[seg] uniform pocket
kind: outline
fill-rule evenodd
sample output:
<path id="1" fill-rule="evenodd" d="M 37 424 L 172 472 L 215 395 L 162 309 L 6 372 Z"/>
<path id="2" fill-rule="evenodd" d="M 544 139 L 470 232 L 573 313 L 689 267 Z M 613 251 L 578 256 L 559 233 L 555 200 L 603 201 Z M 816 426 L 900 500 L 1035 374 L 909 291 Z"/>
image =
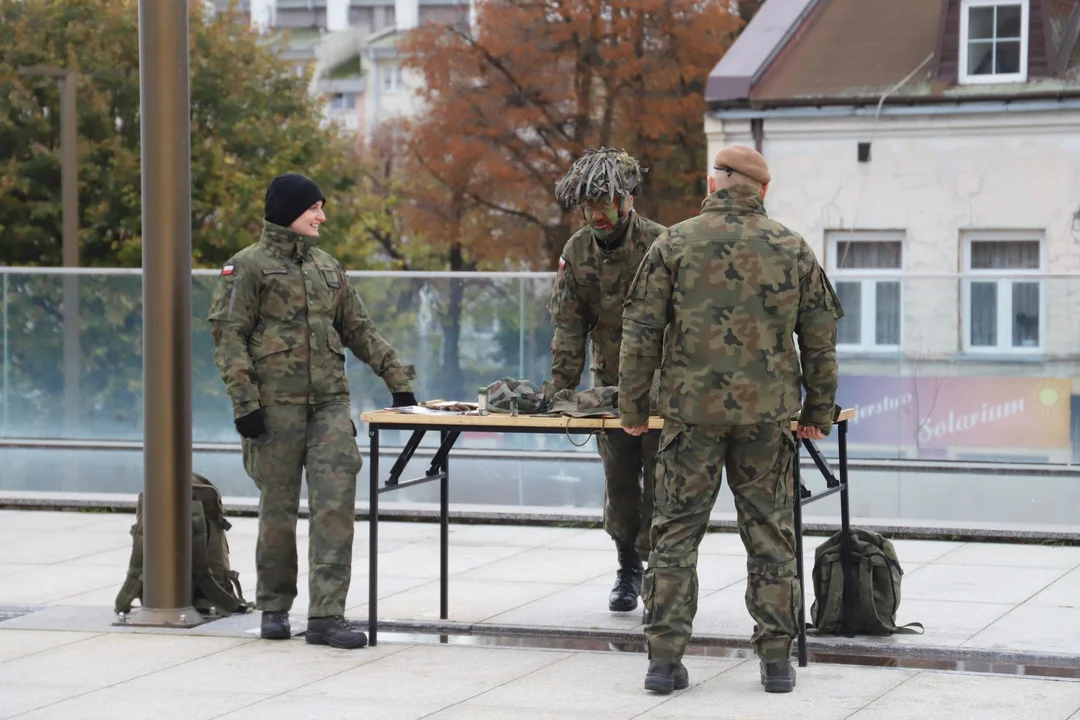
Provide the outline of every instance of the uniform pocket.
<path id="1" fill-rule="evenodd" d="M 687 429 L 680 424 L 667 421 L 661 434 L 656 460 L 654 495 L 654 516 L 680 512 L 685 504 L 683 488 L 685 481 L 679 467 L 680 450 L 684 445 Z"/>
<path id="2" fill-rule="evenodd" d="M 260 467 L 264 465 L 262 457 L 273 441 L 273 430 L 269 429 L 261 437 L 252 439 L 242 438 L 242 455 L 244 467 L 246 472 L 260 490 L 262 490 L 262 483 L 260 479 Z"/>
<path id="3" fill-rule="evenodd" d="M 327 338 L 329 350 L 338 355 L 345 356 L 345 350 L 340 337 L 334 328 L 327 328 Z"/>
<path id="4" fill-rule="evenodd" d="M 778 443 L 776 461 L 773 471 L 776 479 L 774 490 L 774 502 L 777 507 L 788 507 L 793 505 L 795 488 L 795 463 L 797 462 L 798 450 L 797 440 L 789 427 L 781 426 L 778 430 L 780 438 Z"/>

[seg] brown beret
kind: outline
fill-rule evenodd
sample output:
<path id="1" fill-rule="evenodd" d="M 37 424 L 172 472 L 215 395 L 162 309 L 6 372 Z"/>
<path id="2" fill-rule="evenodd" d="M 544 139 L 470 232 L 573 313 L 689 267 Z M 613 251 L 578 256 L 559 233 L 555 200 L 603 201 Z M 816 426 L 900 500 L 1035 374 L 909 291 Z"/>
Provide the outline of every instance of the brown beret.
<path id="1" fill-rule="evenodd" d="M 720 150 L 714 158 L 714 169 L 732 169 L 763 185 L 769 183 L 771 178 L 766 161 L 760 153 L 749 147 L 741 145 L 731 145 Z"/>

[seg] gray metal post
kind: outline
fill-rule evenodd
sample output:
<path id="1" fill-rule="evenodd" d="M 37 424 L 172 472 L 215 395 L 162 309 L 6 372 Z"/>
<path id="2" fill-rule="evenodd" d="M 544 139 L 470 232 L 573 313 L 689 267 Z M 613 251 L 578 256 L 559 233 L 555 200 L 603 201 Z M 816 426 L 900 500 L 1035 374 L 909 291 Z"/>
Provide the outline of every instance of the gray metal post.
<path id="1" fill-rule="evenodd" d="M 9 415 L 9 374 L 10 358 L 8 312 L 8 298 L 9 292 L 8 287 L 9 277 L 6 271 L 3 276 L 2 288 L 3 300 L 2 310 L 3 336 L 2 398 L 3 420 L 2 426 L 3 434 L 7 435 Z"/>
<path id="2" fill-rule="evenodd" d="M 62 254 L 64 268 L 74 268 L 79 266 L 78 209 L 78 165 L 77 142 L 76 77 L 73 71 L 65 70 L 59 81 L 60 87 L 62 233 Z M 63 314 L 62 319 L 65 422 L 69 436 L 75 436 L 81 419 L 80 382 L 81 353 L 79 311 L 79 278 L 75 273 L 63 277 Z"/>
<path id="3" fill-rule="evenodd" d="M 525 359 L 525 343 L 526 319 L 525 278 L 519 278 L 519 373 L 518 377 L 522 378 L 526 378 Z"/>
<path id="4" fill-rule="evenodd" d="M 62 265 L 74 269 L 79 263 L 78 216 L 78 176 L 76 74 L 73 70 L 44 66 L 19 68 L 19 75 L 52 77 L 58 79 L 60 92 L 62 234 Z M 81 352 L 79 332 L 79 279 L 74 273 L 63 277 L 62 314 L 63 361 L 65 416 L 66 431 L 73 435 L 77 430 L 80 418 L 80 360 Z"/>
<path id="5" fill-rule="evenodd" d="M 191 627 L 204 621 L 192 606 L 191 519 L 192 448 L 191 443 L 191 270 L 190 119 L 188 28 L 188 2 L 184 0 L 139 0 L 141 148 L 142 174 L 144 406 L 144 562 L 143 607 L 129 619 L 129 624 L 180 627 Z"/>

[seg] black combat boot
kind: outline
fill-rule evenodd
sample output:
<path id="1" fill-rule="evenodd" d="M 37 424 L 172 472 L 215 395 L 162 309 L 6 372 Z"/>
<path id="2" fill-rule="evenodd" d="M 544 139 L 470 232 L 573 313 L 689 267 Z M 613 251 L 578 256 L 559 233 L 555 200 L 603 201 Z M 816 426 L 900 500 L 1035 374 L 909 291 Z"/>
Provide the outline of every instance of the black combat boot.
<path id="1" fill-rule="evenodd" d="M 679 690 L 687 688 L 689 684 L 688 669 L 680 662 L 674 662 L 650 659 L 643 687 L 647 690 L 662 694 L 669 694 L 674 690 Z"/>
<path id="2" fill-rule="evenodd" d="M 305 637 L 307 644 L 326 645 L 339 649 L 355 649 L 365 647 L 367 643 L 367 638 L 364 632 L 355 629 L 341 616 L 331 616 L 327 617 L 315 617 L 309 618 Z"/>
<path id="3" fill-rule="evenodd" d="M 263 611 L 261 618 L 261 629 L 260 634 L 261 638 L 274 640 L 289 639 L 291 636 L 291 628 L 289 619 L 289 615 L 287 611 Z"/>
<path id="4" fill-rule="evenodd" d="M 786 693 L 792 691 L 796 683 L 795 670 L 789 659 L 767 663 L 760 660 L 760 678 L 766 692 L 773 693 Z"/>
<path id="5" fill-rule="evenodd" d="M 616 541 L 620 568 L 617 572 L 616 582 L 609 596 L 609 610 L 616 612 L 628 612 L 637 609 L 641 587 L 643 572 L 642 562 L 637 551 L 632 544 L 627 544 Z"/>

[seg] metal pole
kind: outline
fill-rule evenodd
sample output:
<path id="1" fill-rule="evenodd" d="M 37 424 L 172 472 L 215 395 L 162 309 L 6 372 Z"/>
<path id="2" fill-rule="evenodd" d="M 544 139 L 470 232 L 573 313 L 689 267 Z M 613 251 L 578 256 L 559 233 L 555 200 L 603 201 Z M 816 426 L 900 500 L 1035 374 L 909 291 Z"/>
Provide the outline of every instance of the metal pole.
<path id="1" fill-rule="evenodd" d="M 525 378 L 525 339 L 526 317 L 525 281 L 522 277 L 519 281 L 519 378 Z"/>
<path id="2" fill-rule="evenodd" d="M 2 312 L 3 332 L 3 358 L 2 381 L 3 434 L 7 435 L 9 412 L 9 361 L 10 357 L 9 342 L 8 301 L 9 294 L 8 287 L 8 274 L 4 273 L 2 286 L 3 300 Z"/>
<path id="3" fill-rule="evenodd" d="M 65 269 L 79 266 L 78 210 L 78 171 L 76 93 L 76 77 L 73 71 L 65 70 L 59 81 L 60 92 L 62 235 L 62 258 Z M 79 277 L 67 273 L 63 279 L 63 314 L 62 318 L 64 391 L 65 401 L 65 422 L 69 436 L 76 436 L 80 421 L 80 378 Z"/>
<path id="4" fill-rule="evenodd" d="M 144 408 L 144 566 L 143 607 L 129 624 L 190 627 L 203 621 L 192 605 L 191 514 L 192 447 L 191 442 L 191 289 L 190 104 L 188 30 L 188 2 L 184 0 L 139 0 L 141 148 L 142 172 Z"/>

